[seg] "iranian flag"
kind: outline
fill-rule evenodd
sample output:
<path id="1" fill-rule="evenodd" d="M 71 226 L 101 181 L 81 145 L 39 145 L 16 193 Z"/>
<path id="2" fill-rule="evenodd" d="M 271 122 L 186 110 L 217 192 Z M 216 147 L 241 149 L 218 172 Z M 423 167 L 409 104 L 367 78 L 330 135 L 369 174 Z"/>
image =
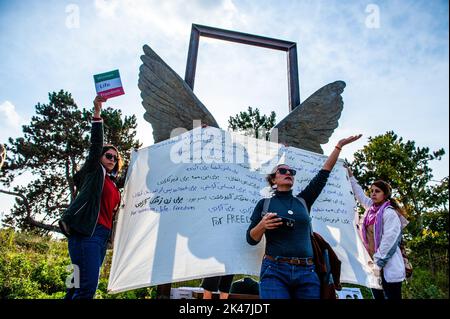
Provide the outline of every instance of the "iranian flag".
<path id="1" fill-rule="evenodd" d="M 95 75 L 94 76 L 95 85 L 97 94 L 105 98 L 110 98 L 125 94 L 124 93 L 120 77 L 119 70 L 114 70 L 112 71 Z"/>

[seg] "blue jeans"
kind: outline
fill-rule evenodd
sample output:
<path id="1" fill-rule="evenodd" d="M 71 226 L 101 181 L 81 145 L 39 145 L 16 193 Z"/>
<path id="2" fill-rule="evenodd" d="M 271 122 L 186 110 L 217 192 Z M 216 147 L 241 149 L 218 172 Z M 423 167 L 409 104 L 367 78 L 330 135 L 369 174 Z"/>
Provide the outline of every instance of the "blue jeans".
<path id="1" fill-rule="evenodd" d="M 71 235 L 68 239 L 68 248 L 72 264 L 78 266 L 79 272 L 79 288 L 77 288 L 78 284 L 77 272 L 74 272 L 75 288 L 69 288 L 64 299 L 93 299 L 98 285 L 100 269 L 106 253 L 107 245 L 111 231 L 105 227 L 98 224 L 96 227 L 92 237 L 75 234 Z"/>
<path id="2" fill-rule="evenodd" d="M 320 299 L 320 281 L 315 269 L 314 265 L 307 266 L 293 265 L 283 262 L 274 261 L 264 258 L 262 264 L 260 276 L 260 299 Z"/>

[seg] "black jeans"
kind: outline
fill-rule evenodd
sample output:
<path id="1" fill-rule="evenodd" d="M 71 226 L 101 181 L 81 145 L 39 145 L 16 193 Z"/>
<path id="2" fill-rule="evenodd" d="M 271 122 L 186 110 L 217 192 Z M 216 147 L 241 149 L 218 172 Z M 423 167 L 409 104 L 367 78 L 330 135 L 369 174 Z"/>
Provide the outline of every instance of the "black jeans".
<path id="1" fill-rule="evenodd" d="M 374 299 L 379 300 L 389 299 L 390 300 L 398 300 L 402 299 L 401 292 L 402 282 L 389 283 L 385 280 L 383 272 L 381 273 L 382 283 L 382 290 L 378 289 L 372 289 L 372 294 L 373 292 Z"/>
<path id="2" fill-rule="evenodd" d="M 216 276 L 212 277 L 204 278 L 201 284 L 201 287 L 208 291 L 215 292 L 217 291 L 222 292 L 229 293 L 232 283 L 234 276 L 235 275 L 226 275 L 222 276 Z"/>

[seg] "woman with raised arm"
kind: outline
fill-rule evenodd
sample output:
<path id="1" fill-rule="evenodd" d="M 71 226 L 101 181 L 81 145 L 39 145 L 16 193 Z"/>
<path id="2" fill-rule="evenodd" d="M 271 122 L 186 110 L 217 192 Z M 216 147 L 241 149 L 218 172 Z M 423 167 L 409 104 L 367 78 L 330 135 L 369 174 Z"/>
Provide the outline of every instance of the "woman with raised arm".
<path id="1" fill-rule="evenodd" d="M 372 289 L 375 299 L 401 299 L 401 290 L 402 282 L 405 278 L 405 267 L 400 247 L 400 243 L 402 234 L 402 230 L 408 223 L 405 212 L 401 208 L 397 202 L 392 197 L 392 188 L 387 182 L 380 180 L 373 182 L 370 188 L 370 198 L 365 194 L 362 188 L 358 183 L 351 170 L 347 167 L 353 192 L 357 200 L 366 210 L 362 218 L 362 222 L 359 226 L 360 235 L 367 250 L 373 261 L 372 267 L 375 275 L 381 277 L 382 290 L 376 289 Z"/>
<path id="2" fill-rule="evenodd" d="M 59 221 L 59 225 L 62 231 L 68 238 L 68 247 L 71 260 L 74 267 L 73 287 L 68 289 L 65 299 L 90 299 L 94 298 L 98 283 L 100 269 L 104 259 L 112 230 L 114 216 L 118 209 L 121 198 L 119 191 L 114 182 L 122 166 L 122 161 L 118 150 L 114 145 L 103 145 L 103 121 L 101 117 L 102 104 L 106 99 L 98 95 L 94 101 L 94 112 L 91 130 L 89 154 L 81 170 L 75 174 L 74 179 L 77 195 Z"/>
<path id="3" fill-rule="evenodd" d="M 251 245 L 257 245 L 264 235 L 266 240 L 265 253 L 260 272 L 260 298 L 265 299 L 320 299 L 320 281 L 315 269 L 309 212 L 313 204 L 323 189 L 343 147 L 361 137 L 361 135 L 346 138 L 339 141 L 321 169 L 304 190 L 297 195 L 298 201 L 292 194 L 292 189 L 297 172 L 286 164 L 277 165 L 267 177 L 267 181 L 271 187 L 276 188 L 275 195 L 271 198 L 267 213 L 263 212 L 265 199 L 260 200 L 255 207 L 247 233 L 247 242 Z"/>

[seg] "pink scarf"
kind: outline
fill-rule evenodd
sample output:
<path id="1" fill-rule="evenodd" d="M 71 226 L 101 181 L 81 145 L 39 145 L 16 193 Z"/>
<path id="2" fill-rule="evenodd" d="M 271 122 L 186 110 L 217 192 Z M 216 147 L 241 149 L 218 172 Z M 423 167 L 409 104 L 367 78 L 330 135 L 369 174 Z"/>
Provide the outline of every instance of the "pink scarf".
<path id="1" fill-rule="evenodd" d="M 362 230 L 362 236 L 365 247 L 368 249 L 368 242 L 367 238 L 366 229 L 368 226 L 376 224 L 381 226 L 383 213 L 385 208 L 390 205 L 390 201 L 388 200 L 380 205 L 371 204 L 364 219 Z M 381 227 L 375 227 L 375 239 L 374 237 L 375 244 L 375 249 L 378 249 L 379 244 L 381 240 Z"/>

